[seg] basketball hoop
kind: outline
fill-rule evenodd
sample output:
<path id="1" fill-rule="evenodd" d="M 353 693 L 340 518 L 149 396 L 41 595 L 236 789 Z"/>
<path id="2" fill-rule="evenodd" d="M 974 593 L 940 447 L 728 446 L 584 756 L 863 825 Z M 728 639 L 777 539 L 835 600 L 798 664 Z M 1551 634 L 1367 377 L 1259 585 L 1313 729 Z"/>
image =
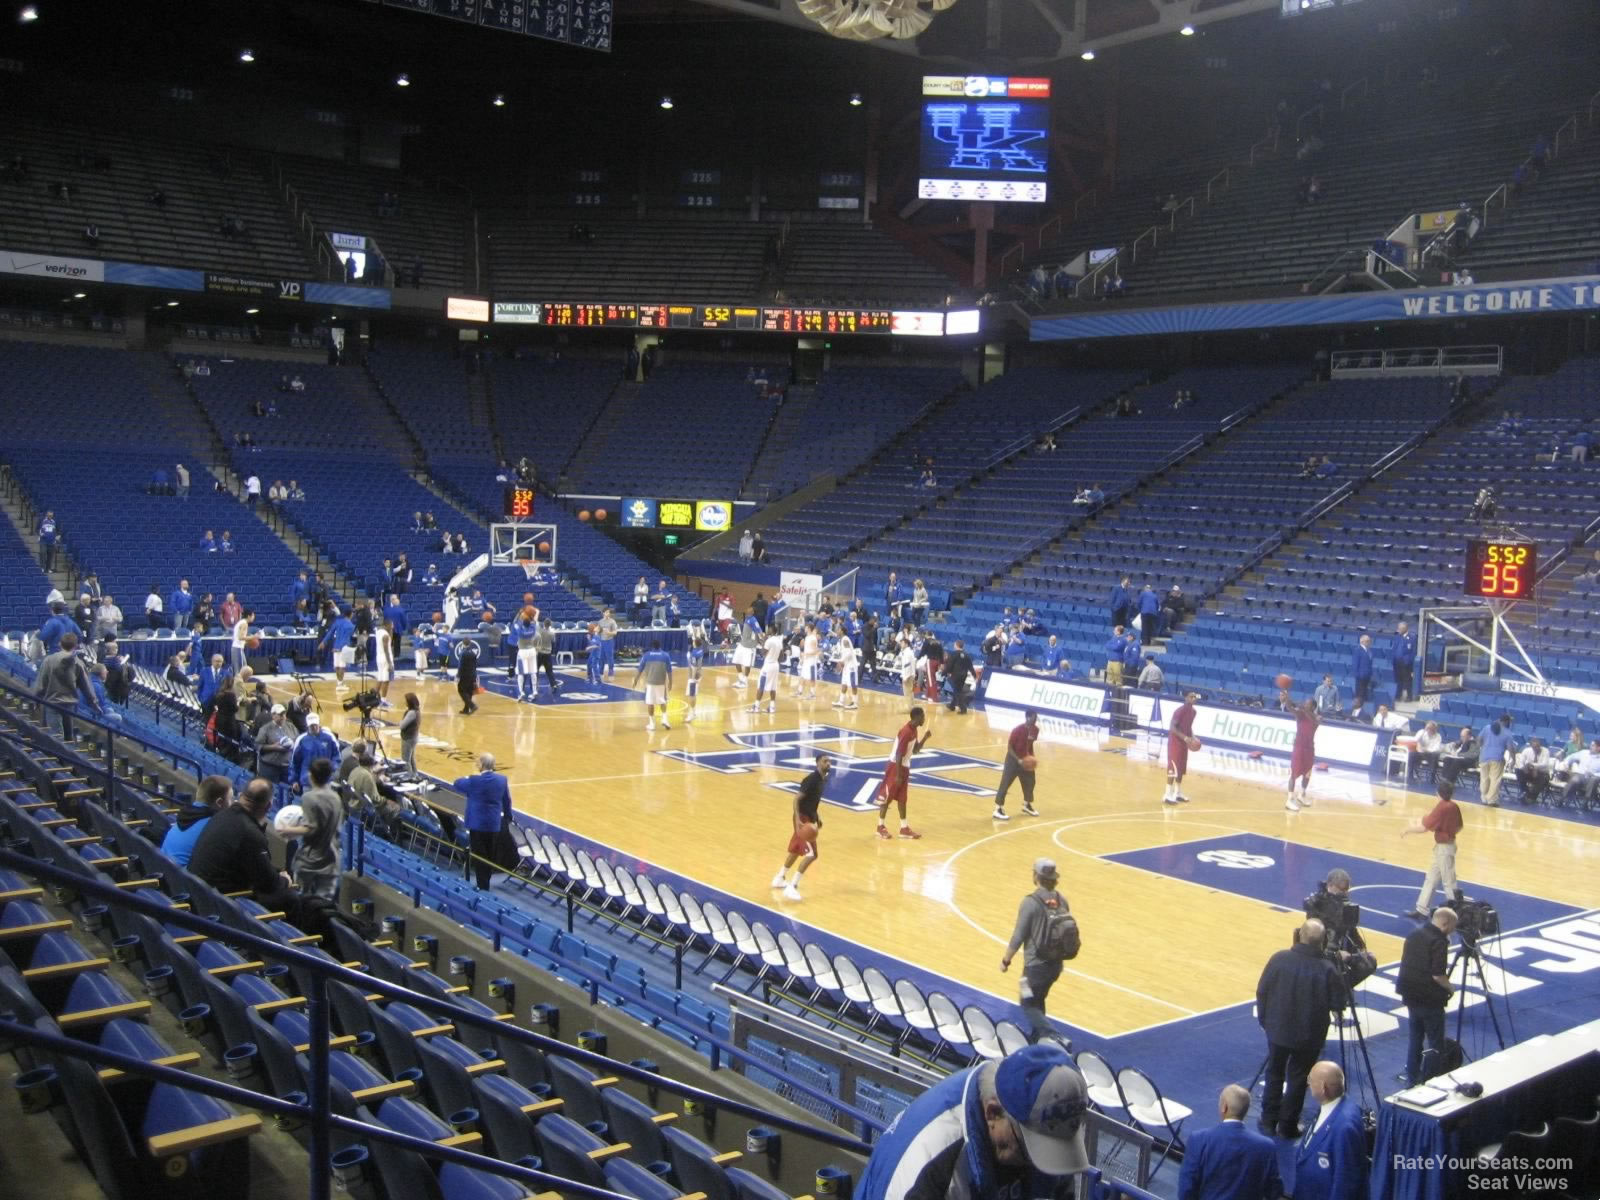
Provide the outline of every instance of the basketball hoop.
<path id="1" fill-rule="evenodd" d="M 521 560 L 519 564 L 525 576 L 526 581 L 531 589 L 537 578 L 540 570 L 540 564 L 530 560 Z"/>

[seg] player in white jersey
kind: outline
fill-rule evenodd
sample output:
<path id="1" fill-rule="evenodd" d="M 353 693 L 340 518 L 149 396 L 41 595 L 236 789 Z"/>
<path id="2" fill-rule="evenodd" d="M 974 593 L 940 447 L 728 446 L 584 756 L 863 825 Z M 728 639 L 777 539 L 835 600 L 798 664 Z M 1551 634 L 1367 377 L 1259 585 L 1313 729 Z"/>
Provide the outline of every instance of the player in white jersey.
<path id="1" fill-rule="evenodd" d="M 839 695 L 832 706 L 849 709 L 858 709 L 858 686 L 859 678 L 858 653 L 849 635 L 841 635 L 835 649 L 835 659 L 839 667 L 841 676 Z"/>
<path id="2" fill-rule="evenodd" d="M 737 644 L 733 650 L 732 661 L 738 672 L 733 684 L 736 689 L 747 686 L 749 673 L 755 659 L 762 635 L 760 627 L 751 608 L 737 632 Z"/>
<path id="3" fill-rule="evenodd" d="M 768 632 L 764 645 L 763 657 L 757 681 L 757 694 L 754 702 L 748 707 L 751 712 L 759 711 L 761 698 L 764 693 L 768 698 L 768 713 L 776 712 L 776 698 L 779 678 L 781 674 L 784 638 L 774 626 Z"/>
<path id="4" fill-rule="evenodd" d="M 834 702 L 835 709 L 853 709 L 858 706 L 859 690 L 861 683 L 861 667 L 857 666 L 860 657 L 855 643 L 850 641 L 850 634 L 839 634 L 838 645 L 834 647 L 834 660 L 838 665 L 838 698 Z"/>
<path id="5" fill-rule="evenodd" d="M 802 642 L 800 662 L 800 676 L 801 684 L 805 689 L 805 699 L 815 699 L 815 688 L 821 672 L 820 642 L 815 623 L 808 620 Z"/>
<path id="6" fill-rule="evenodd" d="M 895 659 L 895 668 L 901 677 L 904 695 L 908 698 L 912 697 L 913 687 L 917 671 L 916 664 L 917 656 L 908 638 L 902 638 Z"/>
<path id="7" fill-rule="evenodd" d="M 392 627 L 386 622 L 380 622 L 375 633 L 374 673 L 380 698 L 380 708 L 391 708 L 390 703 L 387 699 L 389 688 L 396 675 L 394 651 L 394 635 Z"/>

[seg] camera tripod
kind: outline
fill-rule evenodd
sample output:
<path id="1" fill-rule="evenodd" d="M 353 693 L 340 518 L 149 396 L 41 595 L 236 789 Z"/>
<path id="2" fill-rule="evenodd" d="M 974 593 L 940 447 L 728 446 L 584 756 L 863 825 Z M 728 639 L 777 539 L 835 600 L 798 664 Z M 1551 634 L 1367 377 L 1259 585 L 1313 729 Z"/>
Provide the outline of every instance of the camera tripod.
<path id="1" fill-rule="evenodd" d="M 1457 1008 L 1455 1042 L 1461 1046 L 1464 1026 L 1466 991 L 1469 964 L 1475 968 L 1484 999 L 1484 1003 L 1500 1050 L 1506 1049 L 1506 1043 L 1493 1002 L 1493 997 L 1486 982 L 1481 953 L 1475 939 L 1470 942 L 1464 939 L 1456 951 L 1455 958 L 1446 973 L 1447 978 L 1454 976 L 1459 966 L 1460 972 L 1460 981 L 1456 991 Z M 1502 997 L 1504 1001 L 1509 1007 L 1509 998 Z"/>
<path id="2" fill-rule="evenodd" d="M 1379 1097 L 1376 1077 L 1359 1017 L 1356 1013 L 1354 989 L 1342 969 L 1338 973 L 1343 993 L 1343 1007 L 1334 1014 L 1334 1023 L 1337 1030 L 1339 1045 L 1339 1062 L 1346 1070 L 1347 1081 L 1346 1094 L 1354 1094 L 1357 1089 L 1348 1085 L 1351 1074 L 1359 1074 L 1348 1067 L 1349 1056 L 1344 1023 L 1340 1015 L 1347 1011 L 1351 1016 L 1351 1023 L 1365 1076 L 1359 1081 L 1365 1112 L 1373 1113 L 1377 1112 Z M 1330 941 L 1337 939 L 1338 944 L 1331 949 L 1353 953 L 1366 953 L 1346 931 L 1333 935 Z"/>

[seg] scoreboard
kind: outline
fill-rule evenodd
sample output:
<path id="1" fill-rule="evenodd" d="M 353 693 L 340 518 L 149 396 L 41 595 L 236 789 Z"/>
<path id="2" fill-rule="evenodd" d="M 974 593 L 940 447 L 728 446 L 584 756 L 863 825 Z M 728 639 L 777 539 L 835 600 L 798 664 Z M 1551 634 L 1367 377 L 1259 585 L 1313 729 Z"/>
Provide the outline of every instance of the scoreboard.
<path id="1" fill-rule="evenodd" d="M 956 336 L 981 332 L 980 310 L 903 310 L 852 308 L 754 306 L 750 304 L 550 300 L 528 301 L 495 300 L 491 305 L 479 300 L 471 303 L 488 308 L 471 319 L 489 319 L 498 324 L 523 324 L 565 328 L 630 328 L 668 330 L 743 331 L 822 335 Z"/>
<path id="2" fill-rule="evenodd" d="M 1468 595 L 1488 599 L 1520 600 L 1532 597 L 1537 576 L 1538 554 L 1537 544 L 1493 539 L 1472 539 L 1467 543 L 1464 590 Z"/>
<path id="3" fill-rule="evenodd" d="M 613 0 L 366 0 L 371 4 L 408 10 L 469 24 L 606 52 L 612 50 Z"/>
<path id="4" fill-rule="evenodd" d="M 518 522 L 530 520 L 534 515 L 535 490 L 530 486 L 515 484 L 511 484 L 504 487 L 503 500 L 503 515 L 508 521 Z"/>

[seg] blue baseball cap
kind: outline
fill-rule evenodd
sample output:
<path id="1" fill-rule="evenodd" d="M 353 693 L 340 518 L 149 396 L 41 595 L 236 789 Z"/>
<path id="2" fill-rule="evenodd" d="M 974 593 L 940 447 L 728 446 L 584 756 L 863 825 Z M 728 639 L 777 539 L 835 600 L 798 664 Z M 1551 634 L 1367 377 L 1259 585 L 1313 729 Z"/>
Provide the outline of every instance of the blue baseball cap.
<path id="1" fill-rule="evenodd" d="M 1004 1058 L 995 1072 L 996 1097 L 1018 1127 L 1029 1159 L 1035 1169 L 1047 1175 L 1066 1175 L 1084 1171 L 1090 1166 L 1084 1143 L 1085 1115 L 1088 1109 L 1085 1083 L 1066 1052 L 1059 1046 L 1041 1043 L 1028 1046 Z"/>

